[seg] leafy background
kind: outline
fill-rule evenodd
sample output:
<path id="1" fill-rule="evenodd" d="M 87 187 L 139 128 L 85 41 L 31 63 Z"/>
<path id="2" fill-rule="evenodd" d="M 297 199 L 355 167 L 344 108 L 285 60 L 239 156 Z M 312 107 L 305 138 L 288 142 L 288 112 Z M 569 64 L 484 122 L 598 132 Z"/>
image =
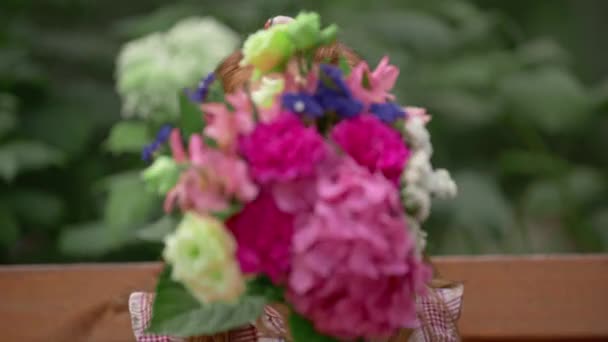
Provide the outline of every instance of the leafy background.
<path id="1" fill-rule="evenodd" d="M 428 107 L 435 117 L 430 126 L 435 144 L 434 164 L 452 169 L 461 191 L 457 200 L 438 203 L 429 224 L 431 254 L 600 252 L 608 250 L 608 154 L 604 149 L 608 142 L 608 48 L 600 33 L 607 31 L 608 2 L 598 0 L 478 1 L 406 0 L 368 1 L 364 0 L 304 1 L 262 0 L 234 1 L 186 1 L 134 0 L 121 2 L 81 0 L 3 0 L 0 7 L 0 93 L 0 263 L 63 262 L 105 260 L 149 260 L 158 258 L 160 245 L 157 238 L 173 225 L 170 219 L 161 219 L 160 199 L 145 190 L 137 171 L 144 166 L 137 152 L 150 135 L 132 122 L 120 122 L 120 100 L 115 90 L 114 68 L 117 54 L 125 42 L 149 33 L 168 29 L 180 19 L 192 15 L 214 16 L 242 36 L 260 27 L 268 17 L 278 14 L 294 15 L 301 8 L 319 11 L 325 21 L 341 25 L 341 39 L 373 63 L 386 53 L 402 70 L 396 92 L 402 103 Z"/>

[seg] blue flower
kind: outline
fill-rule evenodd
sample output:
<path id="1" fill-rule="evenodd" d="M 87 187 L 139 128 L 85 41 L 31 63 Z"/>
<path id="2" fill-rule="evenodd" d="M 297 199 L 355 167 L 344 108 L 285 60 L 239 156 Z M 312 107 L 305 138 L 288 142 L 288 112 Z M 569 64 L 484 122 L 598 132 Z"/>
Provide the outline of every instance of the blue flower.
<path id="1" fill-rule="evenodd" d="M 377 117 L 384 122 L 391 123 L 400 118 L 405 117 L 406 113 L 400 106 L 395 103 L 391 102 L 385 103 L 373 103 L 370 107 L 370 111 Z"/>
<path id="2" fill-rule="evenodd" d="M 344 81 L 342 71 L 339 67 L 327 64 L 320 64 L 320 75 L 319 86 L 318 88 L 324 91 L 328 90 L 332 90 L 337 93 L 343 95 L 347 97 L 352 97 L 350 90 Z"/>
<path id="3" fill-rule="evenodd" d="M 364 107 L 363 103 L 353 97 L 351 92 L 344 81 L 341 69 L 332 65 L 322 64 L 320 67 L 320 76 L 315 93 L 311 95 L 305 92 L 287 93 L 282 96 L 282 103 L 283 107 L 295 113 L 306 115 L 313 118 L 319 118 L 325 113 L 330 112 L 334 112 L 342 117 L 350 118 L 360 114 Z"/>
<path id="4" fill-rule="evenodd" d="M 282 103 L 283 107 L 289 110 L 294 113 L 303 114 L 312 118 L 317 118 L 323 116 L 324 110 L 316 99 L 312 96 L 303 92 L 297 93 L 285 93 L 282 97 Z"/>
<path id="5" fill-rule="evenodd" d="M 166 124 L 161 127 L 157 133 L 155 140 L 151 143 L 145 146 L 142 151 L 142 159 L 147 162 L 151 161 L 154 154 L 163 144 L 167 142 L 170 136 L 172 129 L 172 125 Z"/>
<path id="6" fill-rule="evenodd" d="M 198 103 L 204 102 L 207 96 L 209 89 L 211 85 L 215 80 L 215 76 L 214 72 L 210 72 L 206 77 L 202 79 L 195 91 L 187 91 L 187 94 L 191 101 Z"/>

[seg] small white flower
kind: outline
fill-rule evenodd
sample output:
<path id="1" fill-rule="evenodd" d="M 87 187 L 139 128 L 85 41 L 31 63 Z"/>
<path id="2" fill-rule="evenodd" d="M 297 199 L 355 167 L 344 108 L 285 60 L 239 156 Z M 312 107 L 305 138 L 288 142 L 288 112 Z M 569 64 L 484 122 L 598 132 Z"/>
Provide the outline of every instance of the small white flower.
<path id="1" fill-rule="evenodd" d="M 431 156 L 433 151 L 430 136 L 430 134 L 427 129 L 425 123 L 423 119 L 419 117 L 411 117 L 406 120 L 404 130 L 405 135 L 407 141 L 412 148 L 416 150 L 421 150 L 425 152 Z"/>
<path id="2" fill-rule="evenodd" d="M 430 214 L 431 202 L 430 194 L 424 189 L 420 187 L 414 185 L 410 185 L 405 188 L 402 193 L 404 204 L 408 212 L 416 218 L 419 222 L 423 222 L 427 219 Z"/>
<path id="3" fill-rule="evenodd" d="M 431 179 L 430 189 L 435 196 L 446 199 L 455 197 L 457 193 L 457 187 L 455 183 L 451 177 L 448 171 L 444 169 L 437 169 L 434 173 Z"/>

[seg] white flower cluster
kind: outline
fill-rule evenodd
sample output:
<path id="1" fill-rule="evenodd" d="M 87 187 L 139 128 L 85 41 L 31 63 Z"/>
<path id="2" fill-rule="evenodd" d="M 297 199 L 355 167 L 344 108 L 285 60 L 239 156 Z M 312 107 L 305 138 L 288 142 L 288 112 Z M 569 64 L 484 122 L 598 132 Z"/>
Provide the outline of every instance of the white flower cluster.
<path id="1" fill-rule="evenodd" d="M 419 251 L 425 250 L 426 242 L 426 233 L 422 230 L 421 225 L 430 215 L 432 197 L 445 198 L 453 198 L 457 192 L 457 187 L 447 170 L 443 169 L 434 170 L 431 163 L 431 158 L 433 151 L 429 133 L 426 127 L 429 118 L 423 108 L 406 108 L 407 116 L 402 133 L 407 144 L 412 149 L 412 154 L 401 177 L 402 191 L 402 197 L 407 213 L 410 217 L 409 224 L 411 230 L 416 234 Z"/>
<path id="2" fill-rule="evenodd" d="M 117 89 L 123 100 L 123 115 L 127 117 L 135 116 L 146 117 L 155 116 L 161 120 L 177 116 L 179 108 L 178 94 L 183 89 L 197 84 L 199 80 L 214 69 L 221 60 L 237 48 L 239 43 L 239 36 L 223 24 L 212 18 L 193 17 L 182 20 L 167 32 L 154 33 L 127 43 L 120 52 L 117 61 Z"/>

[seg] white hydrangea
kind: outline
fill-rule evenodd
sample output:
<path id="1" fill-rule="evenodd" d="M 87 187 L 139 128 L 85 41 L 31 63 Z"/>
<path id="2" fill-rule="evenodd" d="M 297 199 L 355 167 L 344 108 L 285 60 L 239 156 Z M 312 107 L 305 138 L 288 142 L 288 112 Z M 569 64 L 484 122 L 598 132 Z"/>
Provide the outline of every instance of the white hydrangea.
<path id="1" fill-rule="evenodd" d="M 193 17 L 182 20 L 167 32 L 151 34 L 127 43 L 120 52 L 117 61 L 117 89 L 123 100 L 123 115 L 127 117 L 133 116 L 148 117 L 152 116 L 160 120 L 177 116 L 179 108 L 178 95 L 183 88 L 195 86 L 199 80 L 214 69 L 220 61 L 238 47 L 239 39 L 237 34 L 221 23 L 210 17 Z"/>
<path id="2" fill-rule="evenodd" d="M 410 117 L 406 120 L 404 128 L 404 133 L 405 137 L 408 142 L 410 147 L 418 151 L 422 151 L 426 153 L 430 156 L 433 152 L 431 141 L 430 133 L 428 132 L 424 118 L 417 116 L 413 117 Z"/>
<path id="3" fill-rule="evenodd" d="M 430 178 L 429 189 L 436 197 L 446 199 L 455 197 L 457 193 L 457 188 L 456 184 L 452 178 L 447 170 L 443 169 L 437 169 Z"/>
<path id="4" fill-rule="evenodd" d="M 404 204 L 409 213 L 415 217 L 419 222 L 423 222 L 429 217 L 431 208 L 431 198 L 430 194 L 427 189 L 416 185 L 408 185 L 403 189 L 402 193 Z"/>
<path id="5" fill-rule="evenodd" d="M 401 178 L 402 186 L 402 199 L 407 212 L 411 217 L 411 226 L 421 231 L 421 224 L 429 217 L 431 209 L 431 201 L 432 197 L 449 198 L 456 196 L 457 188 L 448 171 L 444 169 L 440 169 L 434 170 L 431 163 L 431 158 L 433 151 L 429 133 L 426 127 L 426 123 L 428 119 L 423 108 L 418 115 L 412 115 L 408 117 L 403 127 L 403 135 L 408 145 L 412 150 L 412 154 L 404 170 Z M 426 238 L 426 234 L 423 235 L 415 230 L 416 236 Z"/>

